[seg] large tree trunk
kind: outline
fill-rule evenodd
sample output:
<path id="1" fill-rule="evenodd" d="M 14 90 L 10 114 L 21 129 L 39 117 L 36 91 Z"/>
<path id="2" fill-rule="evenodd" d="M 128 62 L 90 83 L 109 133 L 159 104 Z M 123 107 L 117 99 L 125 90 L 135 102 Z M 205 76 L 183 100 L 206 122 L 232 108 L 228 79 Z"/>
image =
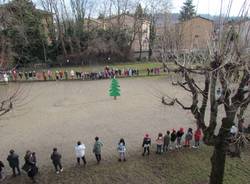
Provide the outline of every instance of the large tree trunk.
<path id="1" fill-rule="evenodd" d="M 215 142 L 213 156 L 212 154 L 211 161 L 212 167 L 211 171 L 210 180 L 209 184 L 223 184 L 224 171 L 225 167 L 226 155 L 228 147 L 228 144 L 227 139 L 230 133 L 230 131 L 229 131 L 233 124 L 233 122 L 236 113 L 231 109 L 231 112 L 230 117 L 226 117 L 222 119 L 222 124 L 218 135 L 216 138 Z"/>
<path id="2" fill-rule="evenodd" d="M 215 145 L 213 154 L 211 158 L 212 169 L 211 170 L 210 180 L 209 184 L 223 184 L 223 180 L 224 172 L 226 157 L 226 146 L 223 140 L 220 140 L 220 143 L 216 144 L 218 145 Z"/>

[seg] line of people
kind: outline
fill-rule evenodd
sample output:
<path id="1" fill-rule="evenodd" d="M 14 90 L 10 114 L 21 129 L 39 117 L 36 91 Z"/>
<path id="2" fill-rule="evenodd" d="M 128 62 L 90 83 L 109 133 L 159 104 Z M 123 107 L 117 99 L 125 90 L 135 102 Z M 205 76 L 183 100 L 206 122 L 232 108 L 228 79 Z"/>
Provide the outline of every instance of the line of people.
<path id="1" fill-rule="evenodd" d="M 78 70 L 74 71 L 73 69 L 69 70 L 58 70 L 54 71 L 50 70 L 44 71 L 46 70 L 40 71 L 18 71 L 14 69 L 14 70 L 10 71 L 0 72 L 0 79 L 6 82 L 11 81 L 33 80 L 67 80 L 71 79 L 71 80 L 75 79 L 90 80 L 104 79 L 111 78 L 114 76 L 121 77 L 126 77 L 139 76 L 139 70 L 135 68 L 126 68 L 128 69 L 122 68 L 124 69 L 112 68 L 111 68 L 107 66 L 102 70 L 104 71 L 94 72 L 86 72 Z"/>
<path id="2" fill-rule="evenodd" d="M 165 135 L 164 135 L 161 133 L 159 133 L 157 138 L 156 141 L 156 154 L 162 154 L 163 152 L 167 152 L 168 150 L 179 149 L 184 146 L 185 147 L 191 147 L 191 142 L 193 139 L 194 137 L 194 142 L 195 142 L 192 148 L 199 148 L 202 134 L 200 128 L 197 128 L 194 134 L 193 135 L 193 130 L 192 128 L 188 128 L 188 129 L 185 136 L 185 140 L 184 144 L 182 144 L 182 140 L 184 133 L 184 129 L 182 128 L 180 128 L 177 132 L 174 128 L 170 134 L 170 131 L 169 130 L 167 131 Z M 145 156 L 146 152 L 149 156 L 150 153 L 151 139 L 148 134 L 146 134 L 143 140 L 142 147 L 143 147 L 143 151 L 142 155 Z"/>
<path id="3" fill-rule="evenodd" d="M 162 152 L 166 152 L 173 149 L 182 147 L 182 138 L 184 134 L 184 130 L 185 129 L 181 128 L 177 131 L 173 129 L 172 133 L 170 135 L 170 131 L 167 131 L 165 135 L 159 132 L 156 142 L 156 154 L 161 154 Z M 24 157 L 24 164 L 21 169 L 26 172 L 28 176 L 34 183 L 36 182 L 35 177 L 37 175 L 38 171 L 36 153 L 28 150 Z M 19 160 L 19 156 L 12 148 L 9 153 L 7 160 L 11 169 L 13 173 L 13 177 L 21 175 Z M 54 167 L 56 173 L 58 174 L 63 171 L 63 167 L 61 162 L 62 156 L 57 148 L 53 148 L 50 158 Z M 80 141 L 78 141 L 75 146 L 75 151 L 77 164 L 80 165 L 82 160 L 84 167 L 87 163 L 85 156 L 86 146 Z M 119 158 L 118 160 L 119 162 L 126 161 L 126 146 L 124 138 L 121 138 L 117 145 L 117 150 Z M 99 139 L 99 137 L 95 137 L 95 142 L 93 148 L 93 153 L 95 156 L 98 165 L 102 159 L 101 152 L 103 144 Z M 144 138 L 142 143 L 143 151 L 142 155 L 144 156 L 147 152 L 148 156 L 150 153 L 151 139 L 147 133 Z M 186 147 L 190 147 L 190 144 L 193 138 L 192 128 L 189 128 L 186 134 L 184 146 Z M 197 129 L 194 134 L 195 142 L 194 148 L 198 148 L 201 137 L 201 130 Z M 0 161 L 0 181 L 5 178 L 3 171 L 4 165 L 2 161 Z"/>

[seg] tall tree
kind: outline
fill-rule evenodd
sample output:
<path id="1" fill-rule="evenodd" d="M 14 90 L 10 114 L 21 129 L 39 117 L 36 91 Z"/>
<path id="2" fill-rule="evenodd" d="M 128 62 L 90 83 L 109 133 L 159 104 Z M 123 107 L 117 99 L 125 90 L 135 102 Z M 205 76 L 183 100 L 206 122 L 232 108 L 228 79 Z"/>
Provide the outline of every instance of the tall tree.
<path id="1" fill-rule="evenodd" d="M 181 21 L 185 21 L 190 19 L 196 15 L 195 8 L 194 4 L 193 6 L 193 1 L 191 0 L 186 0 L 186 2 L 184 2 L 182 8 L 180 12 L 180 15 L 179 20 Z"/>
<path id="2" fill-rule="evenodd" d="M 34 4 L 29 0 L 11 0 L 8 4 L 4 4 L 2 8 L 5 14 L 2 14 L 4 22 L 2 22 L 3 29 L 1 31 L 2 35 L 9 40 L 9 47 L 12 53 L 12 56 L 15 63 L 20 63 L 22 64 L 39 62 L 40 63 L 46 61 L 46 52 L 47 38 L 46 38 L 44 25 L 42 24 L 42 20 L 44 15 L 42 11 L 37 11 Z"/>
<path id="3" fill-rule="evenodd" d="M 134 20 L 135 18 L 136 24 L 136 28 L 137 36 L 139 43 L 139 56 L 138 60 L 140 61 L 142 57 L 142 53 L 143 37 L 144 32 L 143 27 L 143 25 L 145 20 L 143 19 L 145 18 L 143 9 L 140 3 L 137 6 L 135 13 Z"/>
<path id="4" fill-rule="evenodd" d="M 168 70 L 181 73 L 184 77 L 185 82 L 181 82 L 173 83 L 180 86 L 185 91 L 191 95 L 190 105 L 185 105 L 176 97 L 168 103 L 167 100 L 169 97 L 162 97 L 162 103 L 166 105 L 172 105 L 176 104 L 180 105 L 183 109 L 191 112 L 196 121 L 198 128 L 202 129 L 204 135 L 203 140 L 206 145 L 215 147 L 211 159 L 211 171 L 209 184 L 223 184 L 224 171 L 226 162 L 226 157 L 229 146 L 234 145 L 238 148 L 242 144 L 245 139 L 244 133 L 240 133 L 235 137 L 231 137 L 230 130 L 236 121 L 240 121 L 244 116 L 246 110 L 250 103 L 250 91 L 248 88 L 248 84 L 250 80 L 250 66 L 249 57 L 245 42 L 248 41 L 239 39 L 245 37 L 243 30 L 249 29 L 249 26 L 240 26 L 239 30 L 224 28 L 222 22 L 220 26 L 221 28 L 217 39 L 212 39 L 207 51 L 203 53 L 200 52 L 186 53 L 185 54 L 176 52 L 174 59 L 178 69 Z M 207 62 L 201 67 L 197 67 L 195 68 L 187 63 L 194 63 L 192 62 L 203 60 Z M 224 112 L 221 119 L 217 114 L 221 111 Z M 217 94 L 218 87 L 222 89 L 221 93 Z M 208 121 L 204 116 L 208 116 Z M 208 110 L 210 112 L 206 114 Z"/>

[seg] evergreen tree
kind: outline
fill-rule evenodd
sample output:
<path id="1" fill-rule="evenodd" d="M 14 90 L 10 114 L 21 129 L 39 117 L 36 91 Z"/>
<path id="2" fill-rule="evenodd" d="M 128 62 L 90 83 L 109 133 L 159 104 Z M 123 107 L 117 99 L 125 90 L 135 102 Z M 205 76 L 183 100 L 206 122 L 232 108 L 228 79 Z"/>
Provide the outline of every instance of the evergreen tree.
<path id="1" fill-rule="evenodd" d="M 118 82 L 115 78 L 113 78 L 111 84 L 110 88 L 109 93 L 110 96 L 114 97 L 115 101 L 116 99 L 117 98 L 115 97 L 120 96 L 120 86 Z"/>
<path id="2" fill-rule="evenodd" d="M 196 17 L 195 6 L 193 5 L 193 1 L 191 0 L 186 0 L 186 2 L 184 2 L 184 6 L 183 4 L 182 8 L 180 12 L 180 15 L 179 20 L 181 21 L 185 21 L 190 19 L 194 17 L 195 15 Z"/>

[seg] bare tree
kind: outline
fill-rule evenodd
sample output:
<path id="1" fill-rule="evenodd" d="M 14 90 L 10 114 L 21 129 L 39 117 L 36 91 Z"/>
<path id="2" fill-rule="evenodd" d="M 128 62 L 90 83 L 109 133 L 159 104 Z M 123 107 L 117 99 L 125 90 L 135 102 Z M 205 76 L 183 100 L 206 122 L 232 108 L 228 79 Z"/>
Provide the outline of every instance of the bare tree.
<path id="1" fill-rule="evenodd" d="M 191 105 L 184 105 L 177 97 L 171 100 L 167 97 L 162 97 L 162 103 L 166 105 L 171 105 L 178 104 L 185 110 L 190 110 L 196 120 L 197 127 L 202 129 L 204 136 L 203 140 L 205 144 L 214 147 L 214 151 L 210 161 L 212 166 L 209 184 L 222 184 L 227 151 L 230 144 L 238 143 L 237 141 L 244 134 L 239 134 L 237 139 L 232 138 L 230 135 L 230 128 L 235 124 L 237 113 L 239 118 L 243 118 L 246 110 L 250 102 L 250 92 L 249 88 L 250 74 L 250 57 L 246 47 L 247 43 L 239 38 L 244 37 L 242 29 L 248 29 L 248 27 L 242 26 L 227 26 L 226 19 L 220 22 L 218 34 L 218 39 L 214 39 L 208 46 L 207 50 L 202 56 L 198 53 L 183 53 L 175 52 L 175 57 L 174 61 L 178 68 L 173 70 L 169 67 L 169 71 L 173 71 L 178 73 L 182 73 L 185 81 L 176 83 L 185 91 L 191 95 Z M 201 67 L 194 68 L 188 64 L 198 60 L 198 59 L 202 59 L 207 62 Z M 224 110 L 224 117 L 220 120 L 218 117 L 219 110 Z M 217 92 L 218 88 L 223 89 L 219 96 Z M 207 123 L 205 116 L 209 116 L 209 120 Z M 207 110 L 209 110 L 210 114 L 206 114 Z"/>

